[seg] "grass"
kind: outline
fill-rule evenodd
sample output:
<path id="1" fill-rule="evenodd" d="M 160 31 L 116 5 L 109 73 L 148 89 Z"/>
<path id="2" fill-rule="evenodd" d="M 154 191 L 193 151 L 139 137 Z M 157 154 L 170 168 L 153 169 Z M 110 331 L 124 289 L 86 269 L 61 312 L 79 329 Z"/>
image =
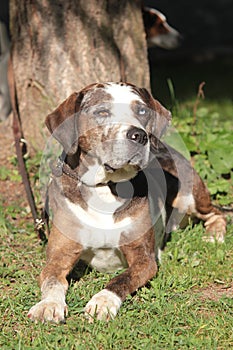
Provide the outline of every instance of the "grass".
<path id="1" fill-rule="evenodd" d="M 174 233 L 164 252 L 158 275 L 124 302 L 115 320 L 106 324 L 102 322 L 87 323 L 82 312 L 85 305 L 94 294 L 102 289 L 113 275 L 99 273 L 94 270 L 87 274 L 79 281 L 72 280 L 67 297 L 69 312 L 66 324 L 62 325 L 32 323 L 27 317 L 27 311 L 41 298 L 36 279 L 45 263 L 45 247 L 37 238 L 33 231 L 32 222 L 20 199 L 7 206 L 4 197 L 0 203 L 0 229 L 1 253 L 0 278 L 1 282 L 0 297 L 0 348 L 4 350 L 11 349 L 70 349 L 96 349 L 100 350 L 117 349 L 154 349 L 158 350 L 189 349 L 225 350 L 233 348 L 233 231 L 232 216 L 228 215 L 228 229 L 225 244 L 210 244 L 202 240 L 203 226 L 199 224 L 193 227 L 189 225 L 184 231 L 179 230 Z M 213 119 L 215 127 L 214 132 L 220 140 L 230 133 L 229 118 L 233 113 L 233 107 L 230 99 L 218 101 L 200 101 L 195 122 L 195 138 L 192 131 L 194 126 L 193 107 L 196 99 L 194 95 L 177 104 L 175 92 L 173 97 L 174 121 L 176 127 L 188 142 L 196 167 L 203 170 L 205 181 L 215 183 L 223 178 L 229 185 L 229 190 L 218 189 L 212 193 L 212 199 L 217 203 L 229 205 L 232 203 L 232 170 L 227 168 L 228 173 L 222 174 L 220 170 L 209 155 L 211 146 L 201 142 L 203 133 L 207 136 L 212 133 Z M 0 172 L 0 179 L 4 186 L 4 181 L 10 181 L 18 186 L 19 181 L 17 168 L 12 172 L 5 165 Z M 32 181 L 37 185 L 38 178 L 39 156 L 28 163 Z M 189 136 L 194 138 L 195 145 L 199 144 L 197 153 L 192 150 L 192 140 Z M 205 158 L 202 162 L 197 156 Z M 212 169 L 211 175 L 207 172 Z"/>
<path id="2" fill-rule="evenodd" d="M 2 260 L 0 272 L 2 287 L 0 293 L 1 302 L 0 339 L 0 348 L 6 349 L 141 349 L 231 349 L 233 345 L 233 310 L 232 269 L 233 253 L 232 224 L 228 229 L 228 235 L 224 244 L 209 244 L 202 241 L 203 225 L 190 226 L 184 231 L 176 231 L 163 256 L 163 261 L 157 276 L 133 296 L 129 296 L 123 305 L 116 319 L 106 324 L 100 321 L 89 325 L 81 313 L 83 308 L 92 295 L 100 290 L 112 276 L 93 271 L 83 277 L 79 282 L 72 281 L 67 297 L 69 308 L 69 314 L 66 325 L 42 324 L 35 324 L 28 320 L 26 315 L 29 309 L 40 297 L 39 289 L 36 283 L 36 277 L 39 273 L 45 261 L 45 247 L 38 241 L 30 226 L 27 232 L 16 231 L 12 233 L 11 226 L 1 210 L 0 227 Z M 208 293 L 208 289 L 216 291 L 214 295 Z M 22 219 L 26 214 L 21 212 Z"/>
<path id="3" fill-rule="evenodd" d="M 164 64 L 156 68 L 152 69 L 152 73 L 157 77 L 152 79 L 152 84 L 154 95 L 165 104 L 168 108 L 172 110 L 173 118 L 172 124 L 178 134 L 171 133 L 168 137 L 168 142 L 186 156 L 188 151 L 192 156 L 192 164 L 207 185 L 215 204 L 225 206 L 232 205 L 233 201 L 233 185 L 232 181 L 233 177 L 233 145 L 232 141 L 233 129 L 232 116 L 233 112 L 232 87 L 231 81 L 233 77 L 231 72 L 232 62 L 226 59 L 215 62 L 194 65 L 189 62 L 183 62 L 174 66 Z M 229 71 L 229 75 L 223 74 L 223 71 Z M 158 94 L 155 86 L 159 85 Z"/>

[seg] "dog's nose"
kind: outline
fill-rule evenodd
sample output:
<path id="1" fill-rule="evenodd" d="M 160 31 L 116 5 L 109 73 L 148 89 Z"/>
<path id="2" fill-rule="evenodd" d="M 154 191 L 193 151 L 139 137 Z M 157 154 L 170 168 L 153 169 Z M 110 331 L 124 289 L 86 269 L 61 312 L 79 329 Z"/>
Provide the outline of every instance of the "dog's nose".
<path id="1" fill-rule="evenodd" d="M 127 139 L 134 141 L 137 143 L 144 145 L 146 145 L 148 141 L 148 139 L 147 135 L 145 131 L 141 129 L 136 127 L 131 127 L 133 128 L 129 129 L 126 136 L 127 136 Z"/>

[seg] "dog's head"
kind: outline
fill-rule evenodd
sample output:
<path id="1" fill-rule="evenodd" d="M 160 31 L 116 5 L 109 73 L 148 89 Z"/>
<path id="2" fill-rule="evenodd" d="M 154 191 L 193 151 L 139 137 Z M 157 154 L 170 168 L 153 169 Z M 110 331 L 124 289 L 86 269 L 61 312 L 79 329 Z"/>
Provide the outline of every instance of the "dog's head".
<path id="1" fill-rule="evenodd" d="M 111 181 L 116 182 L 128 180 L 134 177 L 138 171 L 146 168 L 149 162 L 151 145 L 156 148 L 156 140 L 160 139 L 171 119 L 171 114 L 143 88 L 139 88 L 131 84 L 125 83 L 103 83 L 93 84 L 72 95 L 67 99 L 52 113 L 47 116 L 46 125 L 55 138 L 61 143 L 67 155 L 67 162 L 77 169 L 81 181 L 89 186 L 93 186 Z"/>
<path id="2" fill-rule="evenodd" d="M 168 49 L 168 50 L 177 48 L 180 44 L 182 40 L 182 37 L 178 31 L 169 25 L 164 14 L 154 8 L 144 7 L 142 11 L 143 13 L 144 26 L 145 28 L 148 47 L 158 46 L 164 49 Z"/>

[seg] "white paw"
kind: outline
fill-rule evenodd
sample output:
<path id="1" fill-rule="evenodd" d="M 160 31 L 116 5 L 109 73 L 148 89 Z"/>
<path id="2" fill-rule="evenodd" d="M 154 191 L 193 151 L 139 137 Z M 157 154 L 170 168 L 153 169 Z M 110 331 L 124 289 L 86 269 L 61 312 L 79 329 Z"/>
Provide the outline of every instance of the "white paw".
<path id="1" fill-rule="evenodd" d="M 206 232 L 203 238 L 204 241 L 211 242 L 216 242 L 223 243 L 224 241 L 226 230 L 226 219 L 219 215 L 213 215 L 206 221 L 204 225 L 206 228 Z"/>
<path id="2" fill-rule="evenodd" d="M 36 321 L 41 321 L 43 324 L 45 321 L 49 321 L 57 323 L 63 323 L 65 320 L 65 315 L 66 317 L 68 312 L 67 305 L 63 301 L 57 300 L 53 300 L 50 298 L 46 298 L 41 301 L 35 305 L 29 310 L 28 317 L 33 321 L 38 322 Z"/>
<path id="3" fill-rule="evenodd" d="M 90 324 L 94 319 L 95 318 L 98 320 L 109 321 L 109 320 L 114 318 L 116 315 L 120 307 L 122 302 L 120 298 L 114 293 L 105 289 L 103 289 L 103 290 L 93 296 L 91 299 L 87 304 L 84 311 L 85 311 L 85 317 L 89 320 Z"/>

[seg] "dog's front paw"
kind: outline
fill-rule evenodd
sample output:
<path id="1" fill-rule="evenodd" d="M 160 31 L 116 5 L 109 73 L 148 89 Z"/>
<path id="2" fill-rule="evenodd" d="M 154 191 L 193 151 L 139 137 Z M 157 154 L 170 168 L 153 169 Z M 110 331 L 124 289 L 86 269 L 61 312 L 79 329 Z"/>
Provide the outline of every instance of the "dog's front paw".
<path id="1" fill-rule="evenodd" d="M 84 311 L 85 311 L 85 316 L 91 324 L 95 318 L 98 320 L 109 321 L 109 320 L 114 318 L 116 315 L 120 307 L 122 302 L 120 298 L 114 293 L 105 289 L 103 289 L 103 290 L 93 296 L 89 302 L 87 304 Z"/>
<path id="2" fill-rule="evenodd" d="M 40 321 L 43 323 L 46 321 L 48 321 L 56 323 L 64 323 L 65 321 L 65 316 L 67 316 L 68 310 L 67 305 L 63 301 L 57 300 L 51 300 L 50 298 L 46 298 L 41 301 L 32 307 L 29 311 L 28 316 L 31 320 L 36 322 Z"/>

